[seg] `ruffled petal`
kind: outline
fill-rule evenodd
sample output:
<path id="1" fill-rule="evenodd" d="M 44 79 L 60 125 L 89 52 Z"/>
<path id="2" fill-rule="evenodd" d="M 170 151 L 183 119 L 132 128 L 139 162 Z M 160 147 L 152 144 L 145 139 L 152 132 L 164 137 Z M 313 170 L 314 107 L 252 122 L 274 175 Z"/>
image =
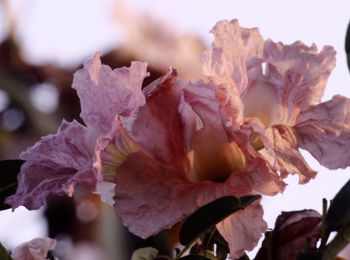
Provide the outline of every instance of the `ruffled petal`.
<path id="1" fill-rule="evenodd" d="M 298 149 L 298 145 L 297 138 L 292 128 L 285 126 L 281 125 L 277 125 L 267 129 L 267 135 L 270 139 L 272 143 L 272 148 L 274 152 L 272 155 L 274 157 L 277 168 L 281 173 L 281 177 L 285 178 L 290 174 L 299 174 L 299 183 L 307 183 L 308 181 L 316 176 L 316 171 L 310 168 Z"/>
<path id="2" fill-rule="evenodd" d="M 350 100 L 345 97 L 337 95 L 332 98 L 331 100 L 314 106 L 304 112 L 298 117 L 297 124 L 295 128 L 298 134 L 298 140 L 300 147 L 308 151 L 323 165 L 331 169 L 344 168 L 350 166 Z"/>
<path id="3" fill-rule="evenodd" d="M 47 255 L 49 251 L 54 249 L 56 245 L 56 240 L 55 240 L 48 238 L 37 238 L 22 244 L 15 248 L 16 249 L 12 252 L 11 257 L 15 260 L 42 260 L 47 259 Z"/>
<path id="4" fill-rule="evenodd" d="M 145 105 L 145 98 L 141 89 L 144 78 L 148 76 L 146 63 L 138 62 L 132 62 L 130 68 L 121 68 L 113 70 L 108 65 L 102 65 L 100 59 L 100 55 L 96 54 L 92 59 L 84 63 L 84 68 L 75 73 L 72 87 L 76 89 L 81 103 L 81 116 L 87 125 L 92 126 L 105 132 L 111 128 L 111 123 L 116 115 L 130 115 L 139 107 Z"/>
<path id="5" fill-rule="evenodd" d="M 283 123 L 294 124 L 297 116 L 299 112 L 304 110 L 320 101 L 322 96 L 329 76 L 335 65 L 335 50 L 330 46 L 325 46 L 319 53 L 315 45 L 309 47 L 300 42 L 296 42 L 290 45 L 284 45 L 281 43 L 275 43 L 270 40 L 265 42 L 264 54 L 265 54 L 264 60 L 267 64 L 265 79 L 277 90 L 277 101 L 280 106 L 279 111 L 281 109 L 279 123 Z"/>
<path id="6" fill-rule="evenodd" d="M 234 125 L 227 129 L 228 138 L 230 142 L 235 142 L 240 149 L 245 158 L 245 167 L 240 170 L 241 171 L 231 173 L 234 176 L 238 176 L 245 179 L 248 186 L 253 190 L 266 195 L 275 195 L 278 193 L 283 191 L 286 185 L 273 165 L 273 162 L 270 157 L 267 158 L 265 154 L 266 150 L 273 153 L 271 141 L 266 135 L 264 125 L 257 119 L 248 119 L 240 126 L 236 126 Z"/>
<path id="7" fill-rule="evenodd" d="M 241 28 L 237 20 L 232 20 L 231 22 L 225 21 L 218 22 L 211 31 L 214 35 L 215 38 L 211 48 L 204 53 L 203 58 L 203 74 L 206 76 L 218 85 L 222 84 L 228 86 L 228 88 L 236 88 L 239 94 L 243 93 L 249 82 L 256 78 L 257 74 L 261 74 L 261 65 L 263 54 L 264 42 L 257 28 L 251 29 Z"/>
<path id="8" fill-rule="evenodd" d="M 123 224 L 127 226 L 132 233 L 145 238 L 155 234 L 164 229 L 170 228 L 176 223 L 192 213 L 196 209 L 218 198 L 229 195 L 246 195 L 251 193 L 245 179 L 236 176 L 232 178 L 224 183 L 216 183 L 209 181 L 203 181 L 194 184 L 181 177 L 182 175 L 167 166 L 156 161 L 147 155 L 139 152 L 130 155 L 123 165 L 119 168 L 116 174 L 116 194 L 115 199 L 117 207 L 116 211 Z M 251 249 L 257 242 L 262 233 L 266 230 L 266 225 L 256 224 L 263 222 L 261 205 L 259 211 L 253 210 L 253 215 L 248 211 L 239 217 L 230 220 L 230 225 L 235 227 L 240 226 L 244 221 L 244 225 L 249 231 L 249 236 L 234 236 L 228 237 L 231 245 L 235 244 L 231 253 L 241 252 L 247 249 Z M 226 236 L 228 228 L 223 228 L 222 230 Z M 244 218 L 248 214 L 249 218 Z M 253 225 L 252 229 L 249 227 Z"/>
<path id="9" fill-rule="evenodd" d="M 76 122 L 68 123 L 64 121 L 59 128 L 57 133 L 49 135 L 44 137 L 32 147 L 27 150 L 20 155 L 21 159 L 27 161 L 22 165 L 19 177 L 19 185 L 16 194 L 6 199 L 6 203 L 10 204 L 14 208 L 22 205 L 30 209 L 36 209 L 42 206 L 47 196 L 51 194 L 63 195 L 66 194 L 71 195 L 74 189 L 75 184 L 79 183 L 93 190 L 95 183 L 95 178 L 91 171 L 92 167 L 92 153 L 87 146 L 85 136 L 87 129 Z"/>
<path id="10" fill-rule="evenodd" d="M 245 167 L 245 159 L 240 149 L 235 142 L 230 142 L 226 133 L 226 125 L 232 125 L 232 122 L 227 122 L 228 118 L 221 114 L 221 108 L 216 95 L 215 85 L 211 84 L 205 84 L 201 81 L 194 84 L 191 83 L 183 84 L 184 88 L 183 98 L 181 101 L 179 110 L 182 116 L 185 133 L 186 146 L 188 153 L 192 170 L 189 174 L 189 178 L 195 182 L 201 180 L 225 180 L 234 171 L 239 171 Z"/>
<path id="11" fill-rule="evenodd" d="M 217 225 L 218 230 L 228 243 L 230 250 L 230 259 L 237 259 L 243 255 L 246 250 L 251 251 L 255 247 L 262 235 L 267 229 L 267 223 L 263 219 L 263 209 L 259 202 L 256 202 L 251 205 L 245 209 L 234 214 L 230 216 L 218 224 Z"/>
<path id="12" fill-rule="evenodd" d="M 167 75 L 155 81 L 149 85 L 143 90 L 147 100 L 146 105 L 140 108 L 135 117 L 124 120 L 124 125 L 128 132 L 142 148 L 149 152 L 162 162 L 171 164 L 183 169 L 187 158 L 185 151 L 184 135 L 181 116 L 178 109 L 182 93 L 182 88 L 177 79 L 177 72 L 171 68 Z"/>

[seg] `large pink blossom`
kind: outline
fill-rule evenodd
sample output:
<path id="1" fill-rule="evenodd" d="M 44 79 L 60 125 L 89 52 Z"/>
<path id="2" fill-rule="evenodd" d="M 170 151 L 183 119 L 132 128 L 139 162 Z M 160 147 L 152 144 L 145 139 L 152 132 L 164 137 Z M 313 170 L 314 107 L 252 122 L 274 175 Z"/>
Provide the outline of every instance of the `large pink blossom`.
<path id="1" fill-rule="evenodd" d="M 22 167 L 18 192 L 7 200 L 14 206 L 23 205 L 34 209 L 42 205 L 45 196 L 51 193 L 70 193 L 77 183 L 88 186 L 93 190 L 113 197 L 117 215 L 130 231 L 144 238 L 171 227 L 198 208 L 222 196 L 258 194 L 273 195 L 285 189 L 283 178 L 289 174 L 298 174 L 302 184 L 315 176 L 315 172 L 306 163 L 299 151 L 299 147 L 307 149 L 324 165 L 331 168 L 345 167 L 350 164 L 346 150 L 349 132 L 347 98 L 338 96 L 326 103 L 319 103 L 328 77 L 335 63 L 333 47 L 326 47 L 319 53 L 315 46 L 308 47 L 300 42 L 289 45 L 263 40 L 258 30 L 241 28 L 236 20 L 219 22 L 213 29 L 215 39 L 211 48 L 206 51 L 203 57 L 203 71 L 206 81 L 189 82 L 180 80 L 175 69 L 170 69 L 168 73 L 141 90 L 142 81 L 147 74 L 144 63 L 133 63 L 129 69 L 112 70 L 101 64 L 98 55 L 86 62 L 84 67 L 75 74 L 73 86 L 77 90 L 82 106 L 82 118 L 87 126 L 82 126 L 77 123 L 64 123 L 56 135 L 46 137 L 21 156 L 27 161 Z M 243 211 L 237 212 L 217 225 L 219 231 L 229 243 L 231 257 L 236 258 L 254 247 L 267 226 L 262 217 L 263 211 L 260 203 L 256 202 Z M 39 184 L 46 193 L 38 194 L 35 189 Z M 333 154 L 329 157 L 326 152 L 331 148 Z"/>

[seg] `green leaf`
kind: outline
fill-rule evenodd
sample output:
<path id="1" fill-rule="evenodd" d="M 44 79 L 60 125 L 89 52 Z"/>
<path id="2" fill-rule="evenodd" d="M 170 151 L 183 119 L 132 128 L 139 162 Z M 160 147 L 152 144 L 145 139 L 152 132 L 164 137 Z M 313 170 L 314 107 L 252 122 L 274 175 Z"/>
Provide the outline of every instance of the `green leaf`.
<path id="1" fill-rule="evenodd" d="M 311 251 L 313 252 L 309 251 L 311 252 L 304 252 L 298 255 L 297 260 L 322 260 L 323 256 L 323 252 L 317 251 Z"/>
<path id="2" fill-rule="evenodd" d="M 232 214 L 248 206 L 253 202 L 261 197 L 260 195 L 253 195 L 239 198 L 234 196 L 228 196 L 220 198 L 202 207 L 197 210 L 184 221 L 180 229 L 179 237 L 181 245 L 186 245 L 190 243 L 196 239 L 200 234 L 221 221 Z"/>
<path id="3" fill-rule="evenodd" d="M 12 259 L 8 251 L 4 248 L 2 244 L 0 242 L 0 259 L 3 260 L 12 260 Z"/>
<path id="4" fill-rule="evenodd" d="M 350 70 L 350 22 L 347 29 L 347 30 L 345 42 L 345 49 L 347 57 L 347 62 L 349 70 Z"/>
<path id="5" fill-rule="evenodd" d="M 330 231 L 337 231 L 339 230 L 346 224 L 350 221 L 350 179 L 340 190 L 336 195 L 332 201 L 326 216 L 326 223 Z"/>
<path id="6" fill-rule="evenodd" d="M 2 210 L 10 208 L 10 206 L 4 203 L 5 198 L 15 193 L 18 185 L 17 178 L 20 168 L 24 162 L 23 160 L 2 160 L 4 161 L 0 161 L 0 210 Z"/>
<path id="7" fill-rule="evenodd" d="M 242 208 L 246 208 L 247 207 L 252 203 L 257 200 L 261 198 L 261 196 L 259 195 L 250 195 L 248 196 L 241 197 L 239 198 L 240 200 L 240 204 Z"/>

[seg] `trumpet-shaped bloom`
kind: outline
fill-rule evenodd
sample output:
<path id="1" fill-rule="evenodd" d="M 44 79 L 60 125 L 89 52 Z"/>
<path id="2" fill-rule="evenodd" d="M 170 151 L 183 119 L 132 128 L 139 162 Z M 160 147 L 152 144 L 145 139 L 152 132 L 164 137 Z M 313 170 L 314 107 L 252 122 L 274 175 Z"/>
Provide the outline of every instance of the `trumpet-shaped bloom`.
<path id="1" fill-rule="evenodd" d="M 206 51 L 203 57 L 203 71 L 206 81 L 190 82 L 179 80 L 176 71 L 172 69 L 165 75 L 141 90 L 142 81 L 147 75 L 144 63 L 133 63 L 129 69 L 114 70 L 102 65 L 97 55 L 75 74 L 73 85 L 81 99 L 82 115 L 87 127 L 67 122 L 56 135 L 45 138 L 25 154 L 27 162 L 22 167 L 18 192 L 7 200 L 15 207 L 22 204 L 32 208 L 40 206 L 45 196 L 50 193 L 65 193 L 76 184 L 92 183 L 91 188 L 114 197 L 114 205 L 118 216 L 131 232 L 145 238 L 173 225 L 200 207 L 220 197 L 230 195 L 240 196 L 254 194 L 274 195 L 285 188 L 283 178 L 289 174 L 299 174 L 301 184 L 314 177 L 316 173 L 306 163 L 299 151 L 299 147 L 307 149 L 323 164 L 331 168 L 345 167 L 350 164 L 346 147 L 349 141 L 348 99 L 339 96 L 326 103 L 319 103 L 329 75 L 335 63 L 335 51 L 329 46 L 318 52 L 315 46 L 308 47 L 300 42 L 289 45 L 263 40 L 258 30 L 241 28 L 236 20 L 219 22 L 213 29 L 215 39 L 211 48 Z M 262 217 L 263 211 L 260 203 L 256 202 L 243 211 L 237 212 L 217 225 L 218 230 L 229 243 L 231 257 L 236 258 L 254 247 L 267 226 Z M 39 197 L 31 183 L 31 178 L 48 192 Z M 78 137 L 66 129 L 68 125 L 81 133 Z M 40 174 L 30 168 L 38 166 L 44 167 Z M 107 191 L 99 188 L 107 183 L 111 184 Z M 334 155 L 327 156 L 325 151 L 331 148 Z"/>

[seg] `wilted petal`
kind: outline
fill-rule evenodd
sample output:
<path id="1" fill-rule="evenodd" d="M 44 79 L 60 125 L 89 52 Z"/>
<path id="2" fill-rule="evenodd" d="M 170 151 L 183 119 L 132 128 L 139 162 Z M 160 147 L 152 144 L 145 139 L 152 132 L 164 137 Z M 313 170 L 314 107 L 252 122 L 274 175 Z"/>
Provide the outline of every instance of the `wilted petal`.
<path id="1" fill-rule="evenodd" d="M 42 206 L 47 196 L 51 194 L 61 195 L 66 194 L 71 195 L 74 189 L 75 184 L 79 183 L 86 186 L 91 189 L 95 186 L 95 178 L 91 171 L 92 165 L 92 151 L 89 150 L 86 143 L 85 135 L 87 131 L 86 128 L 76 122 L 68 123 L 64 121 L 61 125 L 56 134 L 52 134 L 44 137 L 32 147 L 20 155 L 21 159 L 27 161 L 22 165 L 19 177 L 19 185 L 16 194 L 6 199 L 6 203 L 10 204 L 14 208 L 22 205 L 30 209 L 36 209 Z"/>
<path id="2" fill-rule="evenodd" d="M 315 177 L 316 173 L 313 169 L 311 169 L 303 157 L 298 149 L 298 143 L 297 138 L 293 129 L 289 127 L 281 125 L 277 125 L 267 129 L 267 134 L 273 144 L 272 148 L 274 152 L 273 156 L 276 161 L 276 165 L 281 173 L 282 178 L 286 177 L 290 174 L 299 174 L 299 183 L 307 183 L 311 179 Z"/>
<path id="3" fill-rule="evenodd" d="M 320 101 L 329 76 L 335 65 L 335 50 L 329 46 L 325 46 L 319 53 L 315 45 L 309 47 L 300 42 L 296 42 L 290 45 L 284 45 L 281 43 L 275 43 L 270 40 L 265 42 L 265 55 L 264 60 L 267 64 L 266 79 L 270 84 L 276 88 L 277 94 L 277 100 L 281 110 L 285 109 L 285 118 L 281 119 L 279 123 L 289 123 L 294 124 L 296 117 L 300 111 L 304 110 Z"/>
<path id="4" fill-rule="evenodd" d="M 87 125 L 100 129 L 106 132 L 111 128 L 111 123 L 116 115 L 129 115 L 135 111 L 138 107 L 145 104 L 145 98 L 141 90 L 144 78 L 148 76 L 146 68 L 148 64 L 139 62 L 132 62 L 130 68 L 121 68 L 113 70 L 108 65 L 102 65 L 98 53 L 91 59 L 84 63 L 84 68 L 75 73 L 72 87 L 76 89 L 81 103 L 81 116 Z"/>
<path id="5" fill-rule="evenodd" d="M 256 245 L 261 237 L 262 233 L 266 232 L 267 226 L 266 222 L 263 219 L 263 211 L 262 207 L 259 202 L 256 202 L 251 205 L 245 209 L 238 212 L 228 217 L 217 225 L 218 230 L 228 243 L 230 250 L 230 257 L 233 259 L 237 259 L 244 254 L 245 250 L 249 251 L 253 249 Z"/>
<path id="6" fill-rule="evenodd" d="M 321 226 L 321 217 L 319 213 L 313 210 L 301 210 L 303 211 L 282 212 L 282 214 L 277 218 L 274 230 L 268 234 L 270 240 L 268 243 L 266 237 L 262 246 L 257 255 L 256 260 L 266 260 L 271 258 L 275 259 L 292 260 L 296 259 L 299 254 L 300 253 L 306 250 L 306 245 L 311 250 L 316 248 L 317 242 L 320 238 Z M 271 255 L 268 258 L 267 254 L 268 250 Z M 271 250 L 266 248 L 270 245 Z"/>
<path id="7" fill-rule="evenodd" d="M 54 249 L 57 241 L 49 238 L 37 238 L 22 244 L 16 248 L 15 249 L 11 255 L 11 257 L 15 260 L 42 260 L 47 259 L 47 255 L 49 251 Z"/>
<path id="8" fill-rule="evenodd" d="M 304 112 L 298 117 L 297 124 L 295 128 L 298 134 L 299 145 L 308 151 L 323 165 L 331 169 L 344 168 L 350 166 L 350 99 L 337 95 L 332 98 L 332 100 L 316 105 Z"/>
<path id="9" fill-rule="evenodd" d="M 211 48 L 204 53 L 203 60 L 203 74 L 206 76 L 218 85 L 222 84 L 227 86 L 229 88 L 236 88 L 239 94 L 243 93 L 249 82 L 255 78 L 257 74 L 261 74 L 261 63 L 263 55 L 263 48 L 264 42 L 257 28 L 249 29 L 240 27 L 237 20 L 230 21 L 232 22 L 224 21 L 218 22 L 212 30 L 215 38 Z"/>

